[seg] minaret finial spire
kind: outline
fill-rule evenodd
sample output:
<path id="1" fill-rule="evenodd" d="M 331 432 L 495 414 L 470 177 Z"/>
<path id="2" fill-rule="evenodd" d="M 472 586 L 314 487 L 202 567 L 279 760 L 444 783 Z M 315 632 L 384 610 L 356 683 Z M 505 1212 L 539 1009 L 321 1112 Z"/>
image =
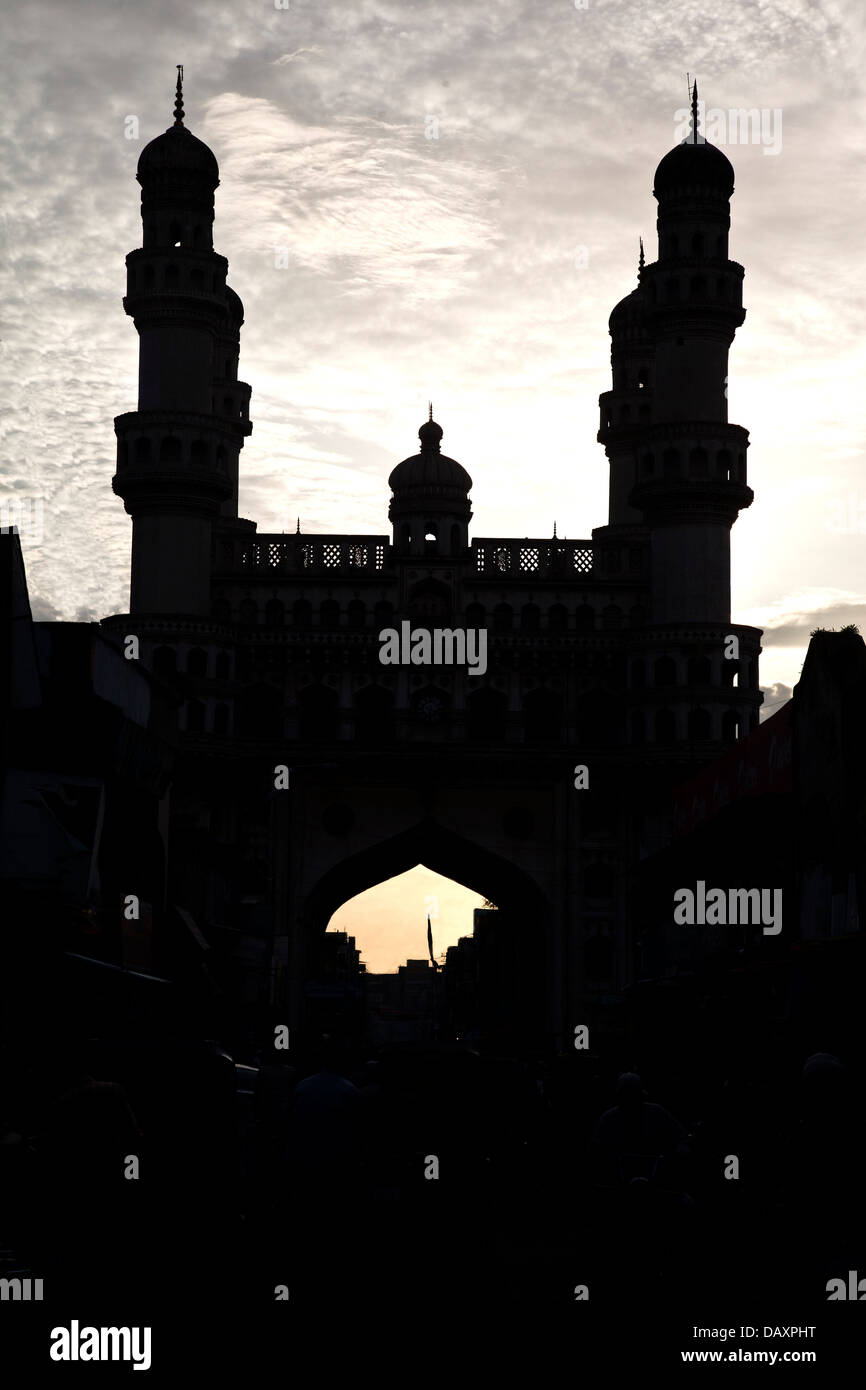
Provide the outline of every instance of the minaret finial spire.
<path id="1" fill-rule="evenodd" d="M 296 534 L 300 534 L 300 520 L 298 515 L 296 526 Z"/>
<path id="2" fill-rule="evenodd" d="M 644 245 L 641 237 L 639 237 L 639 277 L 640 279 L 640 274 L 643 270 L 645 265 L 645 258 Z"/>
<path id="3" fill-rule="evenodd" d="M 692 121 L 693 143 L 698 144 L 698 97 L 697 80 L 695 79 L 692 89 Z"/>
<path id="4" fill-rule="evenodd" d="M 174 110 L 174 126 L 182 126 L 184 114 L 182 86 L 183 76 L 183 65 L 178 63 L 177 68 L 178 73 L 176 89 L 176 94 Z"/>

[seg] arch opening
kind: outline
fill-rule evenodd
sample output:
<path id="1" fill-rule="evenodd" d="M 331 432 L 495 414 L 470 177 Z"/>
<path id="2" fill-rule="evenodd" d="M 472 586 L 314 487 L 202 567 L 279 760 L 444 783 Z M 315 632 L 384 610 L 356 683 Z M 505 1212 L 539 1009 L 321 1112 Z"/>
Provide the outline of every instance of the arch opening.
<path id="1" fill-rule="evenodd" d="M 410 830 L 341 861 L 321 878 L 307 898 L 302 925 L 305 966 L 305 1029 L 327 1032 L 329 1010 L 342 1012 L 337 1024 L 352 1031 L 357 1041 L 376 1046 L 390 1042 L 445 1043 L 465 1042 L 482 1050 L 517 1052 L 548 1046 L 549 907 L 539 887 L 520 866 L 428 820 Z M 355 987 L 346 979 L 326 993 L 322 974 L 340 955 L 345 970 L 356 961 Z M 405 1019 L 387 1014 L 414 994 L 420 1006 Z M 437 967 L 434 971 L 429 961 L 427 935 L 428 911 Z M 389 1036 L 388 1022 L 404 1025 L 406 1036 Z M 398 977 L 400 964 L 409 967 Z"/>

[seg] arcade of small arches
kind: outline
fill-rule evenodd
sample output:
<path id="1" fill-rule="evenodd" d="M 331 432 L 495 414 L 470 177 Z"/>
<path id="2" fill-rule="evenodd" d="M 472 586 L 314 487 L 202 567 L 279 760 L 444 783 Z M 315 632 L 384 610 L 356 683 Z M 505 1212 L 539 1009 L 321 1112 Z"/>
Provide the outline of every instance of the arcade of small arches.
<path id="1" fill-rule="evenodd" d="M 168 218 L 149 213 L 143 217 L 143 240 L 145 249 L 160 246 L 212 251 L 212 219 L 197 219 L 190 222 L 183 222 L 174 216 Z"/>
<path id="2" fill-rule="evenodd" d="M 639 479 L 687 477 L 746 483 L 747 473 L 745 453 L 739 450 L 735 456 L 729 448 L 721 448 L 711 451 L 698 444 L 686 451 L 671 447 L 658 454 L 652 450 L 642 452 L 636 462 Z M 649 418 L 650 407 L 641 403 L 637 407 L 637 417 L 633 416 L 631 405 L 626 401 L 616 407 L 617 418 L 616 424 L 626 426 Z M 601 404 L 601 428 L 606 431 L 614 427 L 612 393 L 607 393 Z M 629 389 L 626 381 L 621 389 Z"/>
<path id="3" fill-rule="evenodd" d="M 453 557 L 461 556 L 465 553 L 466 545 L 464 537 L 465 527 L 455 522 L 447 526 L 432 520 L 428 520 L 421 523 L 402 522 L 397 529 L 398 548 L 405 553 L 409 553 L 414 547 L 416 531 L 420 531 L 423 538 L 423 553 L 430 555 L 449 555 Z"/>
<path id="4" fill-rule="evenodd" d="M 684 742 L 695 743 L 714 742 L 719 740 L 736 741 L 758 727 L 758 714 L 735 709 L 700 705 L 687 708 L 660 707 L 653 711 L 633 710 L 630 716 L 629 743 L 635 747 L 649 743 L 668 745 Z"/>
<path id="5" fill-rule="evenodd" d="M 647 288 L 651 303 L 668 304 L 679 304 L 685 301 L 701 303 L 718 302 L 738 308 L 742 308 L 742 280 L 733 276 L 718 276 L 714 279 L 704 274 L 668 274 L 659 287 L 654 277 L 647 277 Z"/>
<path id="6" fill-rule="evenodd" d="M 586 633 L 598 630 L 619 630 L 625 627 L 642 628 L 647 622 L 647 611 L 640 605 L 632 605 L 626 613 L 618 604 L 608 604 L 599 610 L 587 602 L 569 606 L 559 600 L 544 604 L 530 600 L 519 607 L 504 601 L 490 605 L 474 600 L 467 604 L 461 616 L 449 612 L 449 605 L 444 598 L 440 601 L 432 594 L 418 594 L 416 601 L 410 599 L 405 615 L 414 621 L 426 618 L 438 618 L 470 628 L 488 628 L 495 633 L 521 632 L 526 633 Z M 312 601 L 302 596 L 289 605 L 275 595 L 260 601 L 248 596 L 233 604 L 227 595 L 217 594 L 212 605 L 212 616 L 215 622 L 227 624 L 237 623 L 244 627 L 376 630 L 393 626 L 398 619 L 393 603 L 383 598 L 374 602 L 357 597 L 343 603 L 331 596 Z"/>
<path id="7" fill-rule="evenodd" d="M 143 261 L 128 264 L 127 286 L 130 293 L 163 290 L 177 291 L 181 290 L 220 298 L 218 303 L 223 304 L 222 293 L 225 277 L 225 267 L 215 271 L 211 269 L 213 262 L 209 257 L 207 271 L 198 258 L 179 264 L 177 260 L 155 252 Z"/>
<path id="8" fill-rule="evenodd" d="M 664 450 L 658 460 L 654 452 L 648 451 L 642 454 L 639 461 L 639 477 L 644 478 L 659 476 L 667 478 L 683 476 L 683 454 L 675 448 Z M 745 454 L 738 453 L 735 461 L 730 450 L 722 449 L 715 452 L 713 459 L 713 475 L 716 479 L 746 483 Z M 687 466 L 686 476 L 698 478 L 710 477 L 710 453 L 700 446 L 690 449 L 686 457 Z M 628 405 L 622 407 L 621 418 L 628 418 Z"/>
<path id="9" fill-rule="evenodd" d="M 679 234 L 663 229 L 660 233 L 659 250 L 659 260 L 663 261 L 671 258 L 692 259 L 704 261 L 707 255 L 707 239 L 701 231 L 693 232 L 688 241 L 688 250 L 686 250 L 686 238 L 683 236 L 683 250 L 681 255 Z M 728 241 L 726 234 L 718 233 L 715 237 L 715 259 L 727 266 L 729 263 L 727 259 Z"/>
<path id="10" fill-rule="evenodd" d="M 197 470 L 214 468 L 218 472 L 226 472 L 228 465 L 228 452 L 225 446 L 212 440 L 181 434 L 174 434 L 154 440 L 148 435 L 141 435 L 133 441 L 118 440 L 118 468 L 121 472 L 131 464 L 139 468 L 150 466 L 153 462 L 174 468 L 188 468 Z M 227 396 L 224 402 L 226 416 L 235 414 L 235 403 Z"/>
<path id="11" fill-rule="evenodd" d="M 117 447 L 117 468 L 121 473 L 132 464 L 137 468 L 147 468 L 157 462 L 160 466 L 183 469 L 227 471 L 229 455 L 238 453 L 237 439 L 231 436 L 229 448 L 212 438 L 203 438 L 192 425 L 186 429 L 177 429 L 170 434 L 136 432 L 119 436 Z M 212 397 L 212 410 L 218 420 L 247 422 L 250 387 L 244 383 L 234 381 L 228 377 L 213 382 L 222 395 Z M 208 419 L 208 432 L 214 429 L 214 421 Z"/>
<path id="12" fill-rule="evenodd" d="M 348 741 L 364 746 L 393 743 L 401 726 L 449 726 L 454 738 L 475 744 L 509 743 L 540 747 L 585 740 L 590 746 L 655 745 L 736 740 L 757 725 L 757 713 L 720 703 L 719 688 L 730 689 L 742 673 L 752 682 L 756 665 L 751 661 L 715 663 L 710 656 L 637 658 L 629 666 L 630 692 L 664 692 L 663 703 L 629 710 L 607 685 L 597 683 L 581 690 L 560 673 L 539 680 L 514 671 L 498 674 L 477 688 L 454 681 L 451 672 L 404 672 L 402 683 L 390 672 L 375 680 L 361 670 L 330 677 L 313 675 L 288 696 L 279 670 L 272 681 L 252 676 L 244 651 L 235 660 L 229 651 L 161 644 L 152 651 L 153 671 L 160 678 L 183 676 L 195 682 L 212 682 L 225 688 L 211 693 L 198 687 L 183 704 L 182 725 L 187 733 L 320 743 Z M 237 694 L 227 688 L 234 679 L 248 682 Z M 646 684 L 647 664 L 653 681 Z"/>
<path id="13" fill-rule="evenodd" d="M 723 654 L 715 652 L 711 654 L 693 654 L 686 656 L 679 653 L 661 655 L 651 661 L 642 657 L 634 657 L 629 664 L 629 684 L 632 689 L 642 689 L 646 687 L 667 688 L 685 685 L 691 687 L 758 689 L 758 664 L 756 658 L 741 657 L 738 661 L 726 659 Z"/>

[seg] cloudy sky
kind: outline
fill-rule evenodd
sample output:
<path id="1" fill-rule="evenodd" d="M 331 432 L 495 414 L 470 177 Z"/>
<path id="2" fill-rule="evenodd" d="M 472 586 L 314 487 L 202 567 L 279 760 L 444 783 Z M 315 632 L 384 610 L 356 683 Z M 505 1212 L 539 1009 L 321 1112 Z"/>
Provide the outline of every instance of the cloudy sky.
<path id="1" fill-rule="evenodd" d="M 749 468 L 756 501 L 733 528 L 733 617 L 765 628 L 762 674 L 770 709 L 797 679 L 811 628 L 866 621 L 866 482 L 863 478 L 866 272 L 863 159 L 866 14 L 858 0 L 739 0 L 727 5 L 576 0 L 286 0 L 190 0 L 53 0 L 6 3 L 2 28 L 2 213 L 0 505 L 27 504 L 41 520 L 23 540 L 36 616 L 91 619 L 128 608 L 130 521 L 112 490 L 115 415 L 136 408 L 137 334 L 122 310 L 125 253 L 140 244 L 139 188 L 133 175 L 142 145 L 170 124 L 176 62 L 184 62 L 187 125 L 213 148 L 221 169 L 214 238 L 246 307 L 240 375 L 252 385 L 253 434 L 242 454 L 241 510 L 264 530 L 292 529 L 387 532 L 388 471 L 413 451 L 429 397 L 445 433 L 444 447 L 473 474 L 474 535 L 516 535 L 584 537 L 606 520 L 606 458 L 596 441 L 598 394 L 609 385 L 608 311 L 634 285 L 639 234 L 655 259 L 654 166 L 676 139 L 690 71 L 709 107 L 763 109 L 772 143 L 723 144 L 736 169 L 730 255 L 744 264 L 747 317 L 730 354 L 729 417 L 751 430 Z"/>
<path id="2" fill-rule="evenodd" d="M 709 107 L 763 109 L 776 124 L 773 144 L 728 144 L 737 175 L 730 254 L 745 264 L 747 318 L 730 355 L 730 418 L 751 429 L 750 476 L 757 500 L 734 527 L 734 617 L 766 627 L 763 684 L 794 684 L 811 627 L 864 619 L 866 484 L 862 479 L 866 356 L 863 145 L 866 17 L 857 0 L 750 0 L 718 8 L 672 0 L 662 6 L 605 0 L 498 0 L 486 6 L 455 0 L 290 0 L 193 4 L 52 0 L 4 7 L 2 145 L 2 499 L 41 499 L 42 535 L 24 536 L 33 605 L 40 616 L 95 617 L 127 608 L 130 523 L 109 485 L 114 466 L 113 415 L 135 408 L 137 334 L 122 310 L 125 253 L 140 244 L 139 189 L 133 174 L 142 145 L 170 124 L 176 61 L 185 63 L 187 125 L 214 148 L 221 168 L 214 241 L 246 306 L 241 375 L 252 384 L 254 432 L 243 453 L 242 510 L 265 530 L 294 529 L 387 531 L 388 471 L 411 451 L 430 396 L 446 433 L 445 446 L 474 476 L 475 535 L 549 535 L 586 536 L 606 519 L 606 459 L 595 439 L 598 394 L 609 384 L 608 310 L 634 286 L 638 234 L 654 256 L 653 167 L 673 142 L 691 71 Z"/>

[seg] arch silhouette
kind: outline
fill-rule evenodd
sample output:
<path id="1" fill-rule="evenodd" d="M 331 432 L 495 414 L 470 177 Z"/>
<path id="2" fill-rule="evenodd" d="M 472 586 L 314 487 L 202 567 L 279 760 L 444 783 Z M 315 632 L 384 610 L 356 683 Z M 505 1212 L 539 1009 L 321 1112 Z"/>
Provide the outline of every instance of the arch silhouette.
<path id="1" fill-rule="evenodd" d="M 406 831 L 350 856 L 327 871 L 308 894 L 304 912 L 305 929 L 313 934 L 324 931 L 333 913 L 350 898 L 419 864 L 457 882 L 496 903 L 500 910 L 525 911 L 533 916 L 525 921 L 527 931 L 532 932 L 533 918 L 543 925 L 546 933 L 549 921 L 549 909 L 543 891 L 528 874 L 514 863 L 446 828 L 431 819 L 425 819 Z"/>
<path id="2" fill-rule="evenodd" d="M 535 880 L 515 863 L 467 839 L 427 817 L 409 829 L 350 856 L 326 871 L 308 893 L 302 912 L 301 929 L 307 956 L 338 908 L 349 899 L 420 864 L 488 898 L 499 907 L 496 929 L 505 950 L 510 948 L 513 958 L 519 953 L 520 962 L 511 979 L 509 993 L 513 1001 L 508 1042 L 548 1046 L 550 974 L 552 960 L 550 908 L 545 895 Z"/>

